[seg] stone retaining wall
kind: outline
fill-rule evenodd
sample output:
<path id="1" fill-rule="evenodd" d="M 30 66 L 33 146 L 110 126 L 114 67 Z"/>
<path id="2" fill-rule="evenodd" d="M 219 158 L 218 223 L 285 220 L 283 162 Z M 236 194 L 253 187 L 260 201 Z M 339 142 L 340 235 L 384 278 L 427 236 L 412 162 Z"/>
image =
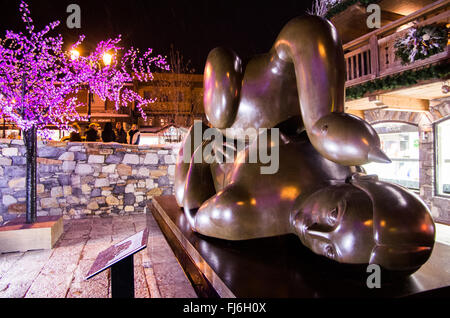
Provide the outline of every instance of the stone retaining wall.
<path id="1" fill-rule="evenodd" d="M 131 146 L 115 144 L 86 143 L 38 142 L 38 216 L 62 215 L 66 218 L 81 218 L 91 215 L 99 216 L 144 213 L 147 203 L 155 196 L 173 194 L 173 187 L 177 147 L 167 146 Z M 0 224 L 25 214 L 26 209 L 25 202 L 26 195 L 25 188 L 26 165 L 25 148 L 22 140 L 0 140 Z"/>

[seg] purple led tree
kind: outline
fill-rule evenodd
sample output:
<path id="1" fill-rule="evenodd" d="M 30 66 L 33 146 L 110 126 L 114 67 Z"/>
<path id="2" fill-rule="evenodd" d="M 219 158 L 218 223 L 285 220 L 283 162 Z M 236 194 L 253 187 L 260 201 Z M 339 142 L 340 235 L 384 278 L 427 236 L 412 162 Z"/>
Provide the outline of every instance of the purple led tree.
<path id="1" fill-rule="evenodd" d="M 7 31 L 5 36 L 0 42 L 0 115 L 4 119 L 12 122 L 23 131 L 27 154 L 27 175 L 26 179 L 27 205 L 26 223 L 35 223 L 37 218 L 36 199 L 37 133 L 45 138 L 49 135 L 46 128 L 50 125 L 63 129 L 70 129 L 69 125 L 75 121 L 85 121 L 89 118 L 80 116 L 76 109 L 82 105 L 74 96 L 82 89 L 88 89 L 90 93 L 115 102 L 116 110 L 133 102 L 144 117 L 143 107 L 156 101 L 151 99 L 145 99 L 132 90 L 126 88 L 125 84 L 134 80 L 149 81 L 153 79 L 152 73 L 154 69 L 170 69 L 163 56 L 153 56 L 151 48 L 143 54 L 132 48 L 125 53 L 119 45 L 120 37 L 98 43 L 96 50 L 89 55 L 84 57 L 74 53 L 84 40 L 84 35 L 68 50 L 64 50 L 64 42 L 61 35 L 51 36 L 52 31 L 59 25 L 59 21 L 51 23 L 42 30 L 36 32 L 27 3 L 22 1 L 18 7 L 26 27 L 26 32 Z"/>

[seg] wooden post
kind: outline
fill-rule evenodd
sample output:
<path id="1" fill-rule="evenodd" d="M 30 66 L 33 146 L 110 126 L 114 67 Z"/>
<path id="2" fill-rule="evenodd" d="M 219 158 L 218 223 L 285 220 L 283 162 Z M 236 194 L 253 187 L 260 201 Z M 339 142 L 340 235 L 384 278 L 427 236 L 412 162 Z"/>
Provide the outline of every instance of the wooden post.
<path id="1" fill-rule="evenodd" d="M 379 59 L 379 50 L 378 39 L 376 35 L 373 35 L 370 39 L 369 41 L 371 58 L 371 67 L 372 79 L 378 78 L 380 74 Z"/>

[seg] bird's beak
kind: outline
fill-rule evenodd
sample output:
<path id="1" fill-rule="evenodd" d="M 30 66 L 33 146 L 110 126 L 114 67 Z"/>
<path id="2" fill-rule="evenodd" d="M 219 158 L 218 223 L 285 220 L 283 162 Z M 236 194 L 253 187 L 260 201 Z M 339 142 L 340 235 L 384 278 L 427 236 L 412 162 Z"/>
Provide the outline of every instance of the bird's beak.
<path id="1" fill-rule="evenodd" d="M 388 164 L 393 162 L 389 159 L 389 158 L 381 149 L 377 148 L 372 148 L 369 153 L 368 156 L 368 160 L 371 162 L 381 163 L 385 163 Z"/>

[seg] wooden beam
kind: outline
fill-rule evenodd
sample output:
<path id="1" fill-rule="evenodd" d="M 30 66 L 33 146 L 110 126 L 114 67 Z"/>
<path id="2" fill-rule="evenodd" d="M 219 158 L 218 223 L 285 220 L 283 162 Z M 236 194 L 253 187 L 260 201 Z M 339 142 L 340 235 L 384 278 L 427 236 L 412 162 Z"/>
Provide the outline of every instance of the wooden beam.
<path id="1" fill-rule="evenodd" d="M 414 98 L 398 95 L 379 95 L 377 96 L 369 97 L 369 101 L 373 103 L 373 102 L 377 102 L 383 105 L 387 106 L 387 110 L 405 111 L 416 112 L 422 112 L 429 111 L 430 101 L 426 99 L 422 99 Z"/>
<path id="2" fill-rule="evenodd" d="M 424 112 L 429 111 L 430 107 L 430 101 L 427 99 L 422 99 L 409 97 L 401 95 L 377 95 L 368 97 L 346 102 L 345 107 L 346 112 L 351 113 L 357 113 L 365 110 L 382 109 L 394 111 Z"/>
<path id="3" fill-rule="evenodd" d="M 365 114 L 363 110 L 354 110 L 350 109 L 346 111 L 346 113 L 354 115 L 363 119 L 365 119 Z"/>
<path id="4" fill-rule="evenodd" d="M 376 109 L 381 109 L 386 108 L 388 107 L 377 100 L 370 100 L 366 97 L 367 98 L 363 98 L 346 102 L 345 107 L 346 112 L 357 111 L 371 110 Z"/>
<path id="5" fill-rule="evenodd" d="M 405 15 L 402 15 L 394 12 L 382 10 L 381 13 L 381 17 L 382 15 L 383 20 L 390 21 L 395 21 L 405 17 Z"/>

